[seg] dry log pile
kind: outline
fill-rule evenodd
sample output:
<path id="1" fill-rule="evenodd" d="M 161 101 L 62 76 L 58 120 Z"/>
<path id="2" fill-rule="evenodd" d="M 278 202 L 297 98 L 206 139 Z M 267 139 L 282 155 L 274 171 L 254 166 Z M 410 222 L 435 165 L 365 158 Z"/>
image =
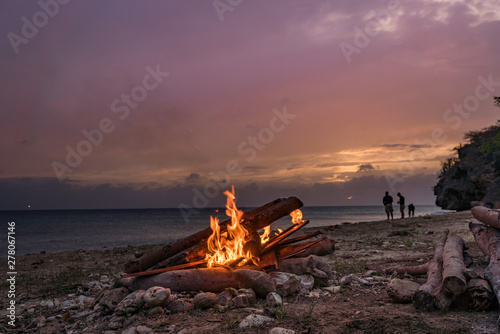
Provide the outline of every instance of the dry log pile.
<path id="1" fill-rule="evenodd" d="M 208 241 L 213 232 L 211 227 L 179 240 L 170 243 L 160 248 L 145 253 L 135 260 L 131 261 L 125 265 L 123 278 L 132 278 L 128 285 L 133 289 L 144 289 L 156 285 L 165 286 L 175 291 L 190 290 L 198 290 L 218 292 L 230 287 L 241 287 L 246 284 L 242 280 L 241 269 L 248 269 L 264 273 L 277 270 L 290 272 L 299 271 L 310 274 L 319 281 L 325 278 L 325 273 L 312 255 L 324 255 L 334 253 L 335 241 L 326 237 L 321 237 L 319 232 L 293 238 L 287 238 L 301 228 L 309 223 L 306 219 L 295 223 L 289 228 L 269 238 L 264 244 L 258 231 L 269 226 L 275 221 L 295 211 L 303 206 L 302 202 L 296 197 L 278 199 L 253 210 L 243 213 L 240 223 L 247 232 L 243 252 L 252 254 L 253 262 L 243 263 L 243 257 L 228 263 L 207 269 L 206 257 L 209 252 Z M 218 224 L 221 236 L 232 223 L 230 219 Z M 290 266 L 288 261 L 293 259 L 296 263 Z"/>
<path id="2" fill-rule="evenodd" d="M 500 212 L 480 206 L 472 208 L 471 212 L 476 219 L 469 223 L 469 227 L 479 248 L 485 256 L 485 262 L 490 264 L 485 268 L 471 262 L 469 255 L 465 251 L 465 245 L 463 239 L 458 236 L 448 236 L 449 230 L 443 233 L 435 245 L 433 257 L 429 262 L 418 266 L 400 266 L 386 269 L 386 273 L 410 275 L 427 275 L 427 280 L 412 296 L 413 303 L 416 308 L 422 310 L 447 310 L 452 307 L 462 309 L 481 311 L 490 309 L 496 301 L 500 300 Z M 402 300 L 406 291 L 401 290 L 401 297 L 393 286 L 389 286 L 391 297 L 396 300 Z M 474 270 L 467 268 L 474 264 Z M 496 326 L 500 326 L 500 318 Z"/>

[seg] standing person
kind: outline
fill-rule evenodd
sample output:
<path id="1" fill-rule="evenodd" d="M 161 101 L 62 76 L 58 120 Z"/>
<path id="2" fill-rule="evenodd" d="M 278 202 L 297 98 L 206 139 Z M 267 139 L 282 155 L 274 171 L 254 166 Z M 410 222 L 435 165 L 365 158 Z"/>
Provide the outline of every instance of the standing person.
<path id="1" fill-rule="evenodd" d="M 411 203 L 408 208 L 409 212 L 408 213 L 409 217 L 414 217 L 415 211 L 415 207 L 413 203 Z"/>
<path id="2" fill-rule="evenodd" d="M 389 214 L 392 219 L 393 219 L 393 208 L 392 204 L 393 200 L 392 196 L 390 196 L 388 190 L 387 192 L 386 190 L 385 195 L 383 198 L 383 202 L 385 209 L 385 211 L 387 215 L 387 219 L 389 219 Z"/>
<path id="3" fill-rule="evenodd" d="M 397 202 L 400 206 L 401 218 L 402 220 L 404 217 L 405 201 L 405 197 L 403 196 L 398 192 L 397 195 L 399 197 L 399 201 Z"/>

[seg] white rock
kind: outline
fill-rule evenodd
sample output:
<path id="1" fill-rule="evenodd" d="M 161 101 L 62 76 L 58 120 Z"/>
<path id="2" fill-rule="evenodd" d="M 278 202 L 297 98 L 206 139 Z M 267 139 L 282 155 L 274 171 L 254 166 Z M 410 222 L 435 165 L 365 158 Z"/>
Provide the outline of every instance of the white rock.
<path id="1" fill-rule="evenodd" d="M 115 314 L 119 316 L 122 315 L 131 314 L 141 309 L 144 304 L 144 300 L 143 297 L 145 293 L 145 290 L 138 290 L 133 292 L 127 296 L 119 303 L 115 309 Z"/>
<path id="2" fill-rule="evenodd" d="M 170 301 L 170 297 L 171 293 L 170 289 L 157 286 L 156 287 L 152 287 L 147 290 L 144 295 L 145 308 L 150 308 L 158 306 L 167 306 Z"/>
<path id="3" fill-rule="evenodd" d="M 239 325 L 239 328 L 242 329 L 252 328 L 259 327 L 267 323 L 274 322 L 274 319 L 266 316 L 260 315 L 250 315 L 243 319 Z"/>
<path id="4" fill-rule="evenodd" d="M 282 299 L 280 295 L 275 292 L 272 292 L 268 294 L 266 298 L 266 303 L 271 306 L 281 306 L 282 304 Z"/>
<path id="5" fill-rule="evenodd" d="M 296 332 L 292 330 L 279 327 L 274 327 L 276 328 L 271 329 L 269 333 L 270 334 L 295 334 Z"/>
<path id="6" fill-rule="evenodd" d="M 339 293 L 341 290 L 341 286 L 333 286 L 329 287 L 324 287 L 323 290 L 329 292 L 333 294 Z"/>
<path id="7" fill-rule="evenodd" d="M 122 332 L 121 334 L 137 334 L 136 327 L 131 327 L 123 331 Z"/>
<path id="8" fill-rule="evenodd" d="M 136 332 L 139 334 L 147 334 L 152 332 L 152 329 L 146 326 L 140 325 L 136 327 Z"/>
<path id="9" fill-rule="evenodd" d="M 40 302 L 40 306 L 49 308 L 53 308 L 54 306 L 54 302 L 51 300 L 43 300 Z"/>
<path id="10" fill-rule="evenodd" d="M 313 289 L 314 285 L 314 277 L 311 275 L 300 275 L 299 278 L 300 278 L 301 286 L 301 291 L 300 289 L 301 294 L 307 293 L 309 291 Z"/>

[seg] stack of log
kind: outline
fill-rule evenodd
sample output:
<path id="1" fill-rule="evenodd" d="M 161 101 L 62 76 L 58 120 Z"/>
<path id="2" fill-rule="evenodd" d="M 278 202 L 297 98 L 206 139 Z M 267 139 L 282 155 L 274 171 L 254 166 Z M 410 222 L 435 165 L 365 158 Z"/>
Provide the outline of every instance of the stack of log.
<path id="1" fill-rule="evenodd" d="M 427 275 L 427 281 L 412 294 L 412 301 L 416 308 L 422 310 L 447 310 L 451 307 L 479 311 L 491 309 L 496 300 L 500 300 L 500 212 L 481 206 L 472 208 L 471 212 L 475 219 L 469 223 L 469 227 L 479 248 L 486 257 L 485 263 L 489 263 L 485 269 L 483 264 L 473 263 L 472 259 L 465 249 L 464 240 L 458 236 L 449 236 L 449 231 L 445 230 L 435 244 L 433 258 L 428 262 L 418 266 L 403 266 L 390 268 L 385 271 L 391 273 L 410 275 Z"/>
<path id="2" fill-rule="evenodd" d="M 242 266 L 241 259 L 237 259 L 232 263 L 217 268 L 207 268 L 206 256 L 208 252 L 207 240 L 213 232 L 210 227 L 182 239 L 177 240 L 157 249 L 142 254 L 125 265 L 123 278 L 135 277 L 136 283 L 141 280 L 158 281 L 168 282 L 168 287 L 172 290 L 186 290 L 186 280 L 190 281 L 189 290 L 217 291 L 231 286 L 231 281 L 225 282 L 225 278 L 231 280 L 233 276 L 231 272 L 236 269 L 248 269 L 260 271 L 274 271 L 286 268 L 292 257 L 301 259 L 299 266 L 307 267 L 313 265 L 308 256 L 313 255 L 325 255 L 333 253 L 335 241 L 325 236 L 320 237 L 321 231 L 293 238 L 287 238 L 310 222 L 304 220 L 273 236 L 263 245 L 258 231 L 270 225 L 277 220 L 302 207 L 303 203 L 295 197 L 277 199 L 260 207 L 244 213 L 241 224 L 249 233 L 243 250 L 251 252 L 257 264 L 247 264 Z M 218 223 L 222 234 L 231 223 L 231 219 Z"/>

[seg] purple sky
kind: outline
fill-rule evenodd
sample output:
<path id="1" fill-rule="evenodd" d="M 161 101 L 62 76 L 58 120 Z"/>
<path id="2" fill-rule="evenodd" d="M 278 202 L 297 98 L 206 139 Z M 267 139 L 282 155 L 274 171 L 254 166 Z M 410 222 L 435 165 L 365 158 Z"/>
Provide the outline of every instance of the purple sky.
<path id="1" fill-rule="evenodd" d="M 0 3 L 0 30 L 4 37 L 0 45 L 0 116 L 0 209 L 131 208 L 136 207 L 221 206 L 223 190 L 235 184 L 239 205 L 259 205 L 279 197 L 298 196 L 307 205 L 379 205 L 384 192 L 402 192 L 410 203 L 433 204 L 432 189 L 442 162 L 462 139 L 465 132 L 494 124 L 500 117 L 500 109 L 493 106 L 493 95 L 500 95 L 499 43 L 500 11 L 496 0 L 352 1 L 235 1 L 70 1 L 64 5 L 53 0 L 13 1 Z M 93 144 L 83 133 L 93 137 Z"/>

